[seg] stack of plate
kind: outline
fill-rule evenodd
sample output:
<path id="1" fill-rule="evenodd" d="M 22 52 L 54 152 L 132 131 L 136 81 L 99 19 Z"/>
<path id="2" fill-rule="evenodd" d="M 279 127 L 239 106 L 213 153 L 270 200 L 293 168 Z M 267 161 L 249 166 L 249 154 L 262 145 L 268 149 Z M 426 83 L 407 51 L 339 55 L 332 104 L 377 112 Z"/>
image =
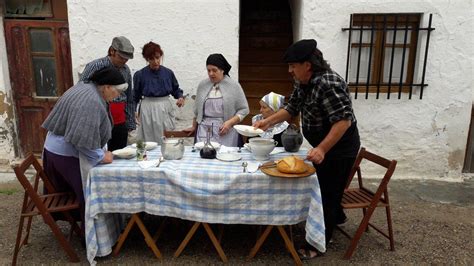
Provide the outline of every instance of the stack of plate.
<path id="1" fill-rule="evenodd" d="M 117 157 L 125 159 L 129 159 L 135 157 L 136 155 L 136 149 L 127 147 L 125 148 L 112 151 L 112 154 Z"/>
<path id="2" fill-rule="evenodd" d="M 258 136 L 264 132 L 262 129 L 254 128 L 253 126 L 241 125 L 233 125 L 234 129 L 240 134 L 244 136 L 251 137 L 253 137 Z"/>

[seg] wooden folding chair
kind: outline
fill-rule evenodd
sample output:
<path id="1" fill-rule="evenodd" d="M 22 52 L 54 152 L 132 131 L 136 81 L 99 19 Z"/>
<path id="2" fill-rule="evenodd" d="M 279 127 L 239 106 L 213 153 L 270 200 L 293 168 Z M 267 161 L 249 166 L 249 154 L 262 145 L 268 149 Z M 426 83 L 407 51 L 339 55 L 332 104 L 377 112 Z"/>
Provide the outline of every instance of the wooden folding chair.
<path id="1" fill-rule="evenodd" d="M 349 247 L 344 255 L 344 259 L 350 259 L 363 233 L 368 230 L 368 226 L 373 228 L 384 236 L 390 240 L 390 250 L 394 251 L 394 241 L 389 200 L 387 186 L 389 181 L 395 170 L 397 162 L 396 160 L 389 160 L 368 151 L 362 147 L 351 170 L 341 204 L 344 209 L 362 209 L 363 217 L 356 232 L 352 237 L 346 232 L 338 226 L 337 228 L 346 236 L 351 239 Z M 374 163 L 387 169 L 376 191 L 374 192 L 364 186 L 360 164 L 365 160 Z M 388 231 L 388 234 L 381 230 L 381 229 L 370 223 L 370 218 L 377 207 L 385 207 Z M 358 181 L 358 188 L 351 188 L 350 185 L 355 173 L 357 173 Z"/>
<path id="2" fill-rule="evenodd" d="M 20 248 L 28 243 L 28 239 L 31 227 L 32 219 L 34 216 L 41 215 L 43 221 L 48 225 L 61 246 L 68 256 L 71 262 L 79 262 L 80 260 L 76 253 L 57 225 L 51 214 L 54 213 L 62 213 L 71 225 L 70 238 L 73 231 L 81 236 L 82 232 L 70 212 L 74 210 L 79 210 L 79 201 L 74 193 L 68 192 L 56 192 L 54 188 L 45 173 L 42 167 L 32 153 L 29 153 L 22 163 L 13 167 L 17 178 L 23 187 L 25 191 L 23 203 L 20 218 L 16 243 L 13 256 L 12 265 L 16 265 L 17 258 Z M 35 171 L 34 179 L 31 181 L 26 177 L 26 172 L 32 165 Z M 23 229 L 26 217 L 28 221 L 26 228 L 26 235 L 22 240 Z M 41 188 L 40 181 L 42 181 L 44 187 L 49 192 L 46 194 L 40 193 Z"/>

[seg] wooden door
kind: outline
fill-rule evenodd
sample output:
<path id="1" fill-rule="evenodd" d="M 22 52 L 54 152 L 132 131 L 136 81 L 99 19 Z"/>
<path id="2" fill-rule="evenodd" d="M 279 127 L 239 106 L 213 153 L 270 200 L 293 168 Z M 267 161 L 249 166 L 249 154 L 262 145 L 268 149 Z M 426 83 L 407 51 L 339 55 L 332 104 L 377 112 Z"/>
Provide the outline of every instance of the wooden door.
<path id="1" fill-rule="evenodd" d="M 239 81 L 242 86 L 247 98 L 249 105 L 250 113 L 243 122 L 245 124 L 251 124 L 251 117 L 259 113 L 259 102 L 262 97 L 271 91 L 284 95 L 287 100 L 291 93 L 292 89 L 292 80 L 291 76 L 288 72 L 288 65 L 282 61 L 285 50 L 293 43 L 292 22 L 290 8 L 287 0 L 276 0 L 272 1 L 262 0 L 241 0 L 241 14 L 239 50 Z"/>
<path id="2" fill-rule="evenodd" d="M 67 21 L 27 20 L 9 20 L 5 19 L 4 24 L 11 83 L 16 110 L 20 143 L 22 154 L 31 151 L 37 154 L 41 153 L 46 133 L 41 125 L 60 96 L 73 85 L 71 62 L 69 34 Z"/>

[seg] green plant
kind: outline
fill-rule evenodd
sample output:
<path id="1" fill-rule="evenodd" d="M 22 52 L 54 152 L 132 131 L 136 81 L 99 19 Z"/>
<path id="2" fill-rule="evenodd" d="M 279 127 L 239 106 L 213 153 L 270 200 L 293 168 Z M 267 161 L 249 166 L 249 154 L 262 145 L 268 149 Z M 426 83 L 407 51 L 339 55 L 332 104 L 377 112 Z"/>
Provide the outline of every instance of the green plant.
<path id="1" fill-rule="evenodd" d="M 0 190 L 0 194 L 12 195 L 13 194 L 19 191 L 16 189 L 10 188 L 12 189 L 4 189 Z"/>
<path id="2" fill-rule="evenodd" d="M 138 150 L 139 149 L 145 149 L 145 143 L 142 139 L 138 139 L 136 145 Z"/>

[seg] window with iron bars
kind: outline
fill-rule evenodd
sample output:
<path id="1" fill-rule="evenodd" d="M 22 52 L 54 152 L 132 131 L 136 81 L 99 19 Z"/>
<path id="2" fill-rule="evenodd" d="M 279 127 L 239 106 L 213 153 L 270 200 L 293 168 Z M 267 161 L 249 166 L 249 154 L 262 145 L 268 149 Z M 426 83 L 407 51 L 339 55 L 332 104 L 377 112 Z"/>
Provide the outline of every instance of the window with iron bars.
<path id="1" fill-rule="evenodd" d="M 430 33 L 435 28 L 431 28 L 432 15 L 430 14 L 428 28 L 420 28 L 421 13 L 409 13 L 407 14 L 351 14 L 350 28 L 343 28 L 344 31 L 349 31 L 346 72 L 346 77 L 351 91 L 357 99 L 359 93 L 364 93 L 366 100 L 370 94 L 375 93 L 377 99 L 384 93 L 388 99 L 395 94 L 400 99 L 403 93 L 407 93 L 410 100 L 414 90 L 418 89 L 420 100 L 423 94 L 423 88 L 427 86 L 425 79 L 426 65 Z M 415 73 L 417 58 L 417 50 L 423 48 L 419 41 L 420 34 L 426 32 L 426 41 L 424 45 L 424 51 L 423 66 L 419 69 L 422 77 L 416 78 Z"/>

